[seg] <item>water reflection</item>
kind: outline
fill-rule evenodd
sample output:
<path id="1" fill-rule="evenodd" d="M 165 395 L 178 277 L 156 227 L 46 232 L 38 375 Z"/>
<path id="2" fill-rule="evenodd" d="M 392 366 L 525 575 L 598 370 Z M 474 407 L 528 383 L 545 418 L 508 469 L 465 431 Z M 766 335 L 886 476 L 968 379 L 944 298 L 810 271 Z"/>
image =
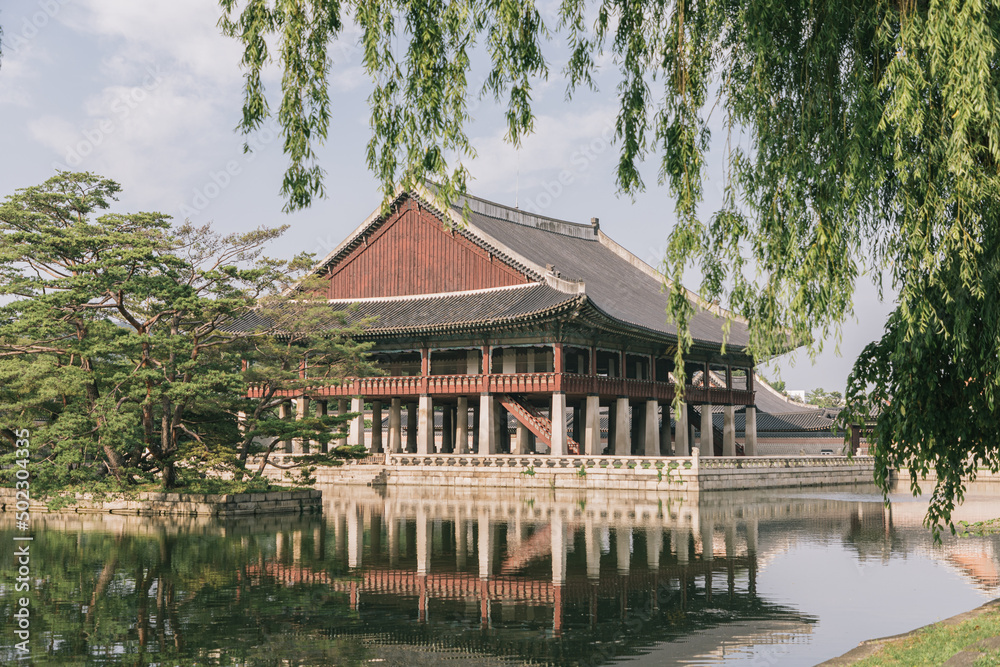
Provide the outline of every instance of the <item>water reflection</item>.
<path id="1" fill-rule="evenodd" d="M 867 563 L 890 564 L 897 558 L 933 560 L 963 579 L 967 589 L 995 593 L 998 582 L 994 540 L 985 538 L 934 545 L 921 525 L 924 504 L 901 502 L 886 510 L 868 488 L 855 493 L 718 493 L 695 498 L 611 493 L 518 495 L 514 493 L 425 489 L 386 492 L 367 488 L 325 488 L 323 517 L 269 518 L 222 522 L 202 518 L 160 520 L 108 515 L 37 515 L 33 558 L 36 587 L 32 594 L 34 664 L 118 664 L 319 665 L 435 663 L 446 659 L 465 664 L 604 664 L 625 659 L 654 664 L 810 664 L 838 653 L 828 639 L 817 640 L 817 628 L 848 627 L 851 621 L 812 612 L 809 597 L 760 590 L 760 574 L 794 576 L 796 567 L 824 578 L 830 569 L 819 561 L 839 548 L 861 569 Z M 8 619 L 14 610 L 10 553 L 2 553 L 0 612 Z M 999 513 L 992 498 L 980 504 L 966 502 L 973 519 Z M 0 549 L 11 550 L 11 516 L 0 514 Z M 857 627 L 845 649 L 876 632 L 872 627 Z M 13 658 L 10 636 L 4 636 L 0 661 Z M 804 543 L 812 550 L 810 557 L 788 560 Z"/>

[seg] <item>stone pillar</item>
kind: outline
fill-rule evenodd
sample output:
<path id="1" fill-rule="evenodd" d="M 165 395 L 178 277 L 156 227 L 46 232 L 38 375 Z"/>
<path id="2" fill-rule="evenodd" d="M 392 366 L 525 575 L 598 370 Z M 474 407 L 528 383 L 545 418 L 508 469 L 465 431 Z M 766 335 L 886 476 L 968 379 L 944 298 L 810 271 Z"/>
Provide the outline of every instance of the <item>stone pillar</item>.
<path id="1" fill-rule="evenodd" d="M 413 403 L 407 403 L 407 410 L 406 452 L 410 453 L 417 453 L 418 427 L 417 405 Z"/>
<path id="2" fill-rule="evenodd" d="M 432 397 L 428 395 L 422 395 L 419 399 L 417 422 L 417 453 L 425 455 L 434 453 L 434 418 Z"/>
<path id="3" fill-rule="evenodd" d="M 573 425 L 572 436 L 575 441 L 582 444 L 585 440 L 585 425 L 586 399 L 576 402 L 573 408 Z"/>
<path id="4" fill-rule="evenodd" d="M 427 575 L 429 571 L 430 552 L 429 527 L 426 510 L 421 504 L 417 509 L 416 520 L 416 533 L 417 569 L 417 575 Z"/>
<path id="5" fill-rule="evenodd" d="M 714 560 L 714 523 L 709 519 L 701 516 L 700 527 L 700 531 L 702 543 L 702 560 Z"/>
<path id="6" fill-rule="evenodd" d="M 364 401 L 363 397 L 352 397 L 351 402 L 351 412 L 356 414 L 351 418 L 348 437 L 348 445 L 365 445 L 364 414 Z"/>
<path id="7" fill-rule="evenodd" d="M 448 405 L 442 405 L 442 428 L 441 447 L 440 451 L 443 453 L 454 453 L 454 433 L 452 415 L 453 417 L 452 408 Z"/>
<path id="8" fill-rule="evenodd" d="M 586 401 L 585 419 L 584 450 L 583 454 L 590 456 L 595 456 L 601 453 L 602 445 L 601 440 L 600 417 L 600 410 L 599 397 L 596 395 L 588 395 Z"/>
<path id="9" fill-rule="evenodd" d="M 724 406 L 724 413 L 723 446 L 723 456 L 736 456 L 735 419 L 735 406 Z"/>
<path id="10" fill-rule="evenodd" d="M 480 453 L 479 445 L 480 423 L 480 405 L 473 402 L 472 411 L 472 440 L 470 452 L 475 453 Z"/>
<path id="11" fill-rule="evenodd" d="M 468 398 L 463 396 L 457 399 L 456 422 L 456 443 L 455 452 L 459 454 L 469 454 L 468 431 Z"/>
<path id="12" fill-rule="evenodd" d="M 392 398 L 390 406 L 389 423 L 389 453 L 398 453 L 402 452 L 401 406 L 401 398 Z"/>
<path id="13" fill-rule="evenodd" d="M 352 503 L 348 510 L 347 515 L 348 557 L 348 563 L 350 568 L 356 568 L 361 566 L 363 546 L 363 541 L 364 521 L 361 508 Z"/>
<path id="14" fill-rule="evenodd" d="M 349 403 L 348 399 L 343 399 L 338 399 L 338 416 L 346 415 L 349 411 Z M 347 437 L 343 436 L 336 439 L 335 442 L 337 446 L 347 446 Z"/>
<path id="15" fill-rule="evenodd" d="M 321 419 L 328 416 L 328 400 L 316 400 L 316 418 Z M 327 453 L 329 450 L 329 443 L 325 442 L 318 443 L 319 450 L 323 453 Z"/>
<path id="16" fill-rule="evenodd" d="M 681 402 L 676 409 L 675 414 L 675 437 L 674 456 L 690 456 L 690 434 L 687 403 Z"/>
<path id="17" fill-rule="evenodd" d="M 660 442 L 659 438 L 660 434 L 658 420 L 658 404 L 656 400 L 652 399 L 646 401 L 645 407 L 644 452 L 645 456 L 660 456 Z"/>
<path id="18" fill-rule="evenodd" d="M 565 417 L 566 409 L 566 394 L 561 392 L 553 392 L 550 414 L 552 425 L 550 454 L 554 456 L 564 456 L 567 452 L 567 442 L 566 421 Z M 565 558 L 565 552 L 562 557 Z"/>
<path id="19" fill-rule="evenodd" d="M 476 454 L 485 455 L 490 455 L 495 454 L 497 450 L 496 431 L 496 422 L 497 420 L 494 399 L 492 395 L 484 393 L 480 398 L 479 418 L 480 417 L 478 433 L 479 433 L 479 447 Z"/>
<path id="20" fill-rule="evenodd" d="M 370 448 L 370 452 L 375 453 L 383 453 L 382 405 L 382 401 L 372 401 L 372 428 Z"/>
<path id="21" fill-rule="evenodd" d="M 712 410 L 712 406 L 709 402 L 701 405 L 701 420 L 700 429 L 701 435 L 699 443 L 700 453 L 701 457 L 714 457 L 714 452 Z"/>
<path id="22" fill-rule="evenodd" d="M 295 400 L 296 412 L 296 420 L 298 421 L 308 418 L 309 401 L 309 397 L 300 396 Z M 293 442 L 293 453 L 305 454 L 309 452 L 309 448 L 308 439 L 296 438 Z"/>
<path id="23" fill-rule="evenodd" d="M 585 521 L 585 556 L 587 575 L 589 580 L 596 581 L 600 579 L 600 539 L 597 533 L 597 529 L 594 525 L 592 519 L 588 517 Z"/>
<path id="24" fill-rule="evenodd" d="M 616 552 L 617 570 L 620 575 L 628 575 L 630 568 L 631 540 L 632 532 L 630 527 L 620 526 L 616 530 Z"/>
<path id="25" fill-rule="evenodd" d="M 565 583 L 566 577 L 566 561 L 567 557 L 566 542 L 566 531 L 563 519 L 558 512 L 553 512 L 552 518 L 550 524 L 551 544 L 552 566 L 552 578 L 553 584 L 558 585 Z"/>
<path id="26" fill-rule="evenodd" d="M 391 510 L 387 513 L 386 520 L 387 538 L 389 545 L 389 562 L 390 566 L 394 566 L 398 563 L 400 541 L 398 529 L 399 523 L 399 518 L 394 515 Z"/>
<path id="27" fill-rule="evenodd" d="M 278 407 L 278 413 L 279 419 L 286 420 L 290 419 L 291 415 L 291 401 L 283 401 Z M 289 454 L 293 452 L 292 448 L 293 444 L 291 440 L 287 440 L 283 442 L 284 453 Z"/>
<path id="28" fill-rule="evenodd" d="M 625 397 L 618 397 L 616 402 L 615 419 L 615 429 L 613 451 L 616 456 L 629 456 L 632 454 L 631 449 L 631 435 L 629 407 L 629 400 Z"/>
<path id="29" fill-rule="evenodd" d="M 509 443 L 510 439 L 509 435 L 507 413 L 497 398 L 493 397 L 494 423 L 494 433 L 495 449 L 493 453 L 504 452 L 509 452 Z"/>
<path id="30" fill-rule="evenodd" d="M 607 428 L 606 453 L 613 456 L 616 453 L 615 448 L 615 442 L 617 430 L 617 400 L 610 401 L 607 411 Z"/>
<path id="31" fill-rule="evenodd" d="M 658 571 L 660 566 L 660 555 L 662 550 L 663 540 L 663 530 L 661 526 L 658 526 L 647 529 L 646 534 L 647 562 L 648 569 L 654 571 Z"/>
<path id="32" fill-rule="evenodd" d="M 660 408 L 661 415 L 660 424 L 660 453 L 665 456 L 670 456 L 674 455 L 670 422 L 670 404 L 663 404 Z"/>
<path id="33" fill-rule="evenodd" d="M 492 548 L 493 550 L 492 528 L 486 511 L 481 509 L 478 515 L 478 545 L 479 577 L 484 580 L 490 577 L 492 569 Z"/>
<path id="34" fill-rule="evenodd" d="M 467 559 L 467 535 L 465 527 L 465 521 L 461 518 L 461 509 L 456 509 L 456 513 L 454 522 L 456 551 L 456 569 L 461 572 L 466 567 Z"/>
<path id="35" fill-rule="evenodd" d="M 746 456 L 757 456 L 757 429 L 756 410 L 755 406 L 747 406 L 745 412 L 745 428 L 744 451 Z"/>
<path id="36" fill-rule="evenodd" d="M 531 433 L 527 426 L 518 420 L 516 430 L 516 442 L 511 449 L 511 453 L 521 455 L 529 453 L 529 438 Z"/>

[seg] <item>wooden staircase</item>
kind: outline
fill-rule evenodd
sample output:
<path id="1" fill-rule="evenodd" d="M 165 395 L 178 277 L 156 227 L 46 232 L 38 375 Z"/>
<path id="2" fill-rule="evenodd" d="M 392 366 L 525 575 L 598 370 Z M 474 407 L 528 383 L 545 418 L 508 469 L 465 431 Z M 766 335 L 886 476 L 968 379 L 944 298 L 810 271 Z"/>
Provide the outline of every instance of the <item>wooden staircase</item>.
<path id="1" fill-rule="evenodd" d="M 504 394 L 499 397 L 500 402 L 507 411 L 514 415 L 517 420 L 531 431 L 537 439 L 551 448 L 552 430 L 552 422 L 542 414 L 521 396 Z M 580 454 L 580 445 L 567 435 L 567 453 L 576 455 Z"/>

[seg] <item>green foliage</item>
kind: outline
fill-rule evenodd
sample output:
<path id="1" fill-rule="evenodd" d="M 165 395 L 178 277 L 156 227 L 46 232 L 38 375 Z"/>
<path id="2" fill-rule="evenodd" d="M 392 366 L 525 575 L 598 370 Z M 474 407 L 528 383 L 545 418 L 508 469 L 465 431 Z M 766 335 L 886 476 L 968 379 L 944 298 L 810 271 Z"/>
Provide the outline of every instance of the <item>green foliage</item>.
<path id="1" fill-rule="evenodd" d="M 587 473 L 585 465 L 582 465 L 578 468 L 577 473 L 578 477 L 584 477 L 588 474 Z"/>
<path id="2" fill-rule="evenodd" d="M 528 466 L 525 470 L 521 471 L 521 474 L 528 476 L 535 476 L 536 472 L 533 466 Z"/>
<path id="3" fill-rule="evenodd" d="M 375 82 L 368 161 L 388 194 L 432 176 L 442 183 L 440 196 L 449 203 L 467 182 L 462 160 L 474 154 L 465 131 L 475 46 L 486 50 L 483 93 L 506 102 L 509 140 L 515 143 L 532 130 L 531 86 L 550 72 L 543 46 L 555 30 L 566 39 L 568 93 L 593 84 L 598 62 L 612 62 L 618 69 L 616 138 L 621 152 L 615 180 L 625 193 L 641 190 L 640 161 L 656 155 L 659 181 L 675 201 L 676 223 L 670 232 L 663 265 L 669 299 L 668 317 L 678 325 L 677 374 L 683 392 L 683 356 L 693 344 L 688 324 L 698 305 L 718 299 L 750 323 L 749 351 L 759 360 L 809 341 L 815 353 L 853 313 L 851 296 L 864 272 L 887 280 L 899 299 L 883 337 L 858 358 L 847 389 L 843 423 L 873 422 L 878 482 L 887 488 L 889 470 L 904 466 L 916 474 L 934 468 L 938 480 L 928 520 L 946 522 L 962 488 L 961 476 L 981 466 L 1000 468 L 996 399 L 1000 381 L 1000 109 L 1000 6 L 995 2 L 905 2 L 726 0 L 621 3 L 610 0 L 561 0 L 557 26 L 546 26 L 533 0 L 501 4 L 468 0 L 435 4 L 381 1 L 289 3 L 222 0 L 224 31 L 242 41 L 247 81 L 242 128 L 252 132 L 269 114 L 260 80 L 273 40 L 284 69 L 279 117 L 292 163 L 284 183 L 290 209 L 303 206 L 322 191 L 311 145 L 326 138 L 329 119 L 327 78 L 331 64 L 326 47 L 351 16 L 361 27 L 364 66 Z M 702 211 L 709 114 L 723 114 L 726 167 L 723 200 L 711 210 Z M 694 264 L 703 274 L 699 300 L 683 288 L 680 277 Z"/>
<path id="4" fill-rule="evenodd" d="M 959 521 L 957 527 L 957 533 L 960 537 L 981 536 L 992 535 L 1000 533 L 1000 518 L 986 520 L 972 523 L 963 521 Z"/>
<path id="5" fill-rule="evenodd" d="M 822 388 L 816 388 L 806 394 L 806 402 L 813 405 L 826 408 L 836 408 L 843 407 L 844 403 L 843 397 L 841 393 L 836 391 L 828 392 Z"/>
<path id="6" fill-rule="evenodd" d="M 15 429 L 30 430 L 33 491 L 42 492 L 78 485 L 128 489 L 158 479 L 167 487 L 200 483 L 219 473 L 236 473 L 239 482 L 247 455 L 255 452 L 255 439 L 270 436 L 309 438 L 323 442 L 335 436 L 346 416 L 291 421 L 278 419 L 276 393 L 286 392 L 281 401 L 338 381 L 341 371 L 363 369 L 362 346 L 348 341 L 342 315 L 325 313 L 323 334 L 317 306 L 297 303 L 272 292 L 289 283 L 288 264 L 262 257 L 263 246 L 284 230 L 263 228 L 226 236 L 187 224 L 171 228 L 167 216 L 157 213 L 106 213 L 120 189 L 117 183 L 92 174 L 61 172 L 42 185 L 19 190 L 0 204 L 0 296 L 8 298 L 0 310 L 0 465 L 14 460 Z M 269 373 L 265 389 L 248 398 L 249 383 L 260 386 L 260 373 Z M 232 327 L 233 322 L 255 313 L 257 327 Z M 310 377 L 302 378 L 298 368 L 309 354 Z"/>

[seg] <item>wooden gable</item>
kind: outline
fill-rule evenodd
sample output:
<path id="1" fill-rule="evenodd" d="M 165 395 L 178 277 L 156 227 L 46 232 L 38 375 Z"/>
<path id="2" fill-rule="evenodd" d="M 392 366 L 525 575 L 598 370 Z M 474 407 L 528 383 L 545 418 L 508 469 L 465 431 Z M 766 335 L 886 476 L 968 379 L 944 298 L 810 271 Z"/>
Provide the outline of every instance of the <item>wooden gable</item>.
<path id="1" fill-rule="evenodd" d="M 510 286 L 531 282 L 528 276 L 505 263 L 458 232 L 447 228 L 437 217 L 410 199 L 389 215 L 387 219 L 369 232 L 345 255 L 325 269 L 329 282 L 328 299 L 342 299 L 430 294 Z"/>

